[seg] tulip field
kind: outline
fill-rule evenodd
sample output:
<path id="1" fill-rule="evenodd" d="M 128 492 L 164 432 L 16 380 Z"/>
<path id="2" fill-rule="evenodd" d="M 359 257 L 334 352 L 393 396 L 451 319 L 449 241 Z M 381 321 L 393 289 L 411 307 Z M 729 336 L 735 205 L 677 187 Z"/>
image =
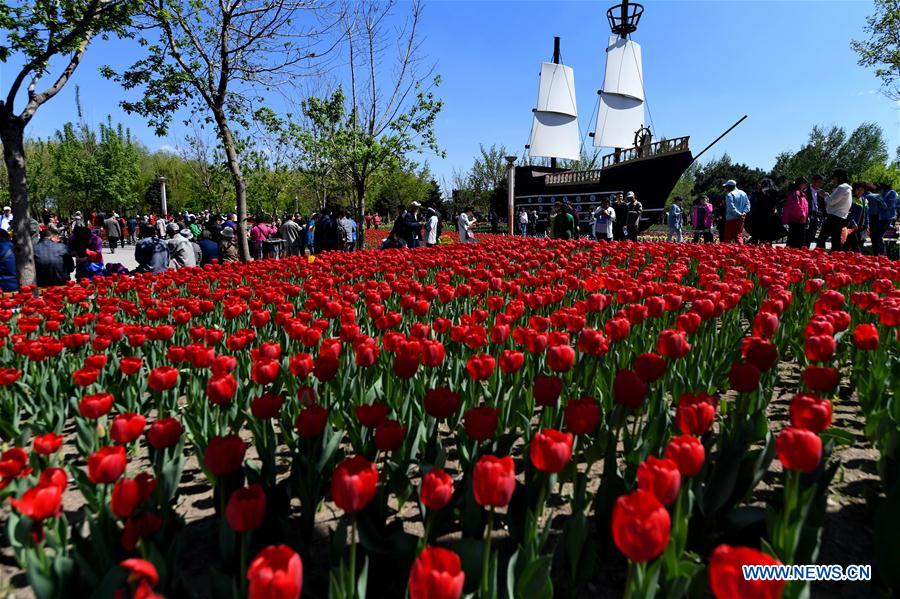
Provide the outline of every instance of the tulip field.
<path id="1" fill-rule="evenodd" d="M 0 299 L 0 488 L 4 573 L 20 573 L 1 590 L 39 597 L 373 598 L 716 597 L 720 599 L 809 596 L 811 584 L 798 580 L 745 581 L 741 565 L 820 564 L 830 495 L 846 474 L 841 448 L 864 450 L 877 488 L 862 526 L 874 531 L 866 596 L 900 593 L 900 402 L 900 263 L 861 255 L 753 246 L 547 240 L 483 235 L 478 242 L 412 250 L 375 250 L 183 269 L 157 275 L 117 276 Z M 858 431 L 839 426 L 837 412 L 854 417 Z"/>

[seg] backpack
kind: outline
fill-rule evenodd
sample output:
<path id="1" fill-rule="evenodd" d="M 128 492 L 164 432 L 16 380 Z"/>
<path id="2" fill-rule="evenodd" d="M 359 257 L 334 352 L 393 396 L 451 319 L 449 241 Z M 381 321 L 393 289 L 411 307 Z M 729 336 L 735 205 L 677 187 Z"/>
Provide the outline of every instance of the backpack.
<path id="1" fill-rule="evenodd" d="M 338 236 L 342 245 L 346 245 L 351 244 L 352 240 L 349 233 L 345 227 L 338 221 L 337 222 Z"/>

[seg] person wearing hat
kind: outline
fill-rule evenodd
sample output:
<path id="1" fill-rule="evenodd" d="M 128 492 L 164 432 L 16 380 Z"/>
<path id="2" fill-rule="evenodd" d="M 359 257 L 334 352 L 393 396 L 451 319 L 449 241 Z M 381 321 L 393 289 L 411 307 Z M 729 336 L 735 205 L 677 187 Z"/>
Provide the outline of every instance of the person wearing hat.
<path id="1" fill-rule="evenodd" d="M 438 243 L 439 233 L 439 216 L 437 212 L 433 207 L 429 207 L 426 212 L 425 231 L 425 243 L 428 248 L 434 246 Z"/>
<path id="2" fill-rule="evenodd" d="M 159 273 L 164 272 L 169 268 L 170 260 L 169 246 L 158 236 L 156 227 L 148 225 L 139 227 L 140 238 L 135 245 L 135 259 L 138 265 L 133 272 L 138 273 Z"/>
<path id="3" fill-rule="evenodd" d="M 186 238 L 190 242 L 194 257 L 196 266 L 201 265 L 202 257 L 202 252 L 201 248 L 197 242 L 196 238 L 190 228 L 181 229 L 180 235 Z"/>
<path id="4" fill-rule="evenodd" d="M 219 244 L 219 254 L 221 263 L 232 262 L 237 262 L 239 258 L 238 248 L 235 239 L 235 233 L 232 228 L 226 226 L 221 230 L 222 239 Z"/>
<path id="5" fill-rule="evenodd" d="M 457 220 L 457 226 L 460 242 L 465 243 L 475 243 L 474 227 L 477 222 L 474 217 L 473 212 L 471 207 L 466 207 L 460 214 Z"/>
<path id="6" fill-rule="evenodd" d="M 615 211 L 610 205 L 610 200 L 607 195 L 601 199 L 601 205 L 595 209 L 593 213 L 593 227 L 594 238 L 598 241 L 609 241 L 613 240 L 614 224 L 616 220 L 616 215 Z"/>
<path id="7" fill-rule="evenodd" d="M 853 200 L 853 192 L 846 170 L 839 168 L 832 173 L 832 182 L 835 186 L 832 192 L 825 199 L 825 219 L 816 243 L 816 248 L 824 248 L 827 241 L 831 241 L 831 251 L 839 251 L 843 248 L 842 231 L 847 225 L 847 219 Z"/>
<path id="8" fill-rule="evenodd" d="M 179 230 L 178 224 L 173 223 L 169 223 L 166 228 L 168 236 L 167 243 L 170 257 L 169 264 L 169 268 L 180 268 L 197 266 L 197 261 L 193 246 L 190 240 L 192 236 L 188 229 Z"/>
<path id="9" fill-rule="evenodd" d="M 76 211 L 74 214 L 73 219 L 71 224 L 70 233 L 74 233 L 75 229 L 80 227 L 84 227 L 83 215 L 81 211 Z"/>
<path id="10" fill-rule="evenodd" d="M 12 214 L 10 206 L 4 206 L 2 214 L 0 214 L 0 230 L 9 231 L 11 230 L 12 218 Z"/>
<path id="11" fill-rule="evenodd" d="M 634 192 L 628 191 L 625 196 L 627 208 L 625 239 L 637 242 L 643 208 L 642 203 L 638 201 Z"/>
<path id="12" fill-rule="evenodd" d="M 422 223 L 419 219 L 418 211 L 421 205 L 418 201 L 412 201 L 403 218 L 403 227 L 402 229 L 403 237 L 410 249 L 418 248 L 421 244 L 421 237 Z"/>
<path id="13" fill-rule="evenodd" d="M 197 243 L 201 251 L 201 259 L 199 263 L 201 266 L 212 263 L 214 261 L 218 262 L 220 259 L 219 244 L 212 240 L 212 232 L 204 228 L 201 233 L 200 239 Z"/>
<path id="14" fill-rule="evenodd" d="M 110 253 L 114 253 L 114 252 L 119 240 L 122 236 L 122 229 L 117 214 L 113 213 L 103 221 L 103 227 L 106 233 L 108 243 L 110 249 Z"/>
<path id="15" fill-rule="evenodd" d="M 40 239 L 33 247 L 35 267 L 36 283 L 38 287 L 62 286 L 66 284 L 75 268 L 74 260 L 66 245 L 60 242 L 60 230 L 52 223 L 40 230 L 39 235 Z"/>
<path id="16" fill-rule="evenodd" d="M 738 188 L 735 180 L 731 179 L 722 184 L 726 190 L 725 203 L 726 212 L 725 219 L 725 225 L 723 237 L 723 242 L 728 243 L 732 243 L 743 244 L 743 232 L 746 216 L 750 211 L 750 204 L 749 199 L 746 193 Z"/>

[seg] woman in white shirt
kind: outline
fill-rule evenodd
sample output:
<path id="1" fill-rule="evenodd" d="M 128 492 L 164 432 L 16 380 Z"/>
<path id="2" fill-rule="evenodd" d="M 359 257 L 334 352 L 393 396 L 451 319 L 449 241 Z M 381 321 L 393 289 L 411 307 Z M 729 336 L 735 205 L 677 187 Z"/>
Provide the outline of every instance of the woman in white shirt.
<path id="1" fill-rule="evenodd" d="M 602 198 L 600 206 L 595 209 L 592 215 L 594 220 L 594 236 L 597 241 L 609 241 L 613 239 L 613 225 L 616 219 L 615 211 L 610 205 L 609 198 Z"/>
<path id="2" fill-rule="evenodd" d="M 816 247 L 824 249 L 826 241 L 830 238 L 831 244 L 831 251 L 840 251 L 842 247 L 841 234 L 847 223 L 847 219 L 852 203 L 852 190 L 846 170 L 836 168 L 832 175 L 832 181 L 835 186 L 834 190 L 825 199 L 825 207 L 826 217 L 819 236 L 816 242 Z"/>
<path id="3" fill-rule="evenodd" d="M 429 207 L 427 211 L 427 216 L 425 224 L 425 238 L 426 246 L 435 246 L 438 242 L 437 234 L 438 224 L 438 215 L 434 208 Z"/>
<path id="4" fill-rule="evenodd" d="M 459 215 L 458 222 L 458 230 L 460 242 L 465 243 L 473 243 L 476 241 L 474 235 L 474 226 L 476 222 L 471 209 L 467 209 Z"/>

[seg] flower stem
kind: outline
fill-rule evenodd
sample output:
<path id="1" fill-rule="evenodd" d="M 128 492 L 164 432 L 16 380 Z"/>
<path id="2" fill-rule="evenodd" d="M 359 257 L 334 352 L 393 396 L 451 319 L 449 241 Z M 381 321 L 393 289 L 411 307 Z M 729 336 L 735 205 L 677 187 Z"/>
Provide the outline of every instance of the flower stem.
<path id="1" fill-rule="evenodd" d="M 484 539 L 482 562 L 482 570 L 481 595 L 482 599 L 487 599 L 490 583 L 489 585 L 490 574 L 489 576 L 491 549 L 491 538 L 493 529 L 494 511 L 494 507 L 491 505 L 488 515 L 487 527 Z"/>

